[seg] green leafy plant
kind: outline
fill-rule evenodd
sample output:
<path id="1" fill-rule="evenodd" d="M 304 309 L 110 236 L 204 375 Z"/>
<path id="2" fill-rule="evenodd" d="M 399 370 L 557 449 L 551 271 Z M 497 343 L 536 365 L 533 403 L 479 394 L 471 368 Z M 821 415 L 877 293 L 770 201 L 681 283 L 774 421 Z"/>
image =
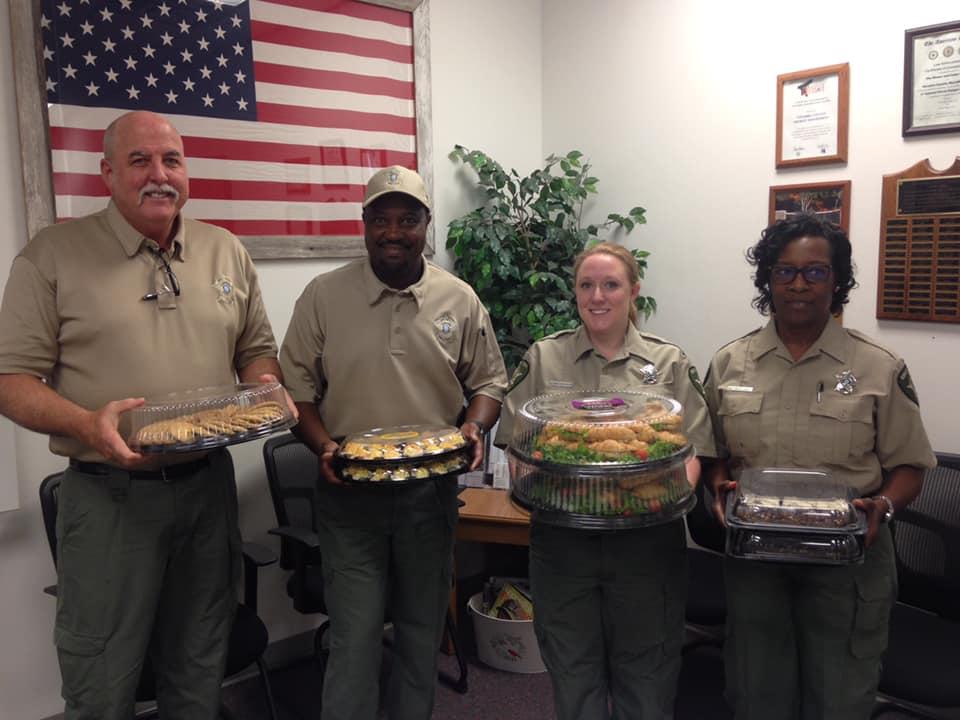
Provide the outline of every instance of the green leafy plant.
<path id="1" fill-rule="evenodd" d="M 587 197 L 597 194 L 598 179 L 589 174 L 590 166 L 576 149 L 563 156 L 550 155 L 543 166 L 522 178 L 515 170 L 505 171 L 501 165 L 483 152 L 456 145 L 449 158 L 469 165 L 477 174 L 479 187 L 486 193 L 485 204 L 449 224 L 446 246 L 455 255 L 454 268 L 458 275 L 472 285 L 488 309 L 508 368 L 513 368 L 531 343 L 559 330 L 575 328 L 579 323 L 574 295 L 573 263 L 576 256 L 586 247 L 603 239 L 611 231 L 621 228 L 627 233 L 646 221 L 644 207 L 634 207 L 626 214 L 609 213 L 603 223 L 583 225 L 581 218 Z M 637 300 L 637 308 L 646 318 L 657 308 L 653 297 L 641 296 Z M 649 252 L 633 249 L 643 278 Z"/>

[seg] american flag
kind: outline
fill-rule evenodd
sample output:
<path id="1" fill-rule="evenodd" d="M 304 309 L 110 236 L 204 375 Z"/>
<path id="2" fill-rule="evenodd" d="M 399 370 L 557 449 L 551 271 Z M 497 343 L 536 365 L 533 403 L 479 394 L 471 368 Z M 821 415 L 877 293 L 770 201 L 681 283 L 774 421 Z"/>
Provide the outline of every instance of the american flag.
<path id="1" fill-rule="evenodd" d="M 412 13 L 345 0 L 43 0 L 41 22 L 57 220 L 82 216 L 103 208 L 108 193 L 99 176 L 103 129 L 122 112 L 138 108 L 164 114 L 182 134 L 188 165 L 191 198 L 185 211 L 189 216 L 225 227 L 240 236 L 361 236 L 360 207 L 365 183 L 377 169 L 393 164 L 416 168 Z"/>

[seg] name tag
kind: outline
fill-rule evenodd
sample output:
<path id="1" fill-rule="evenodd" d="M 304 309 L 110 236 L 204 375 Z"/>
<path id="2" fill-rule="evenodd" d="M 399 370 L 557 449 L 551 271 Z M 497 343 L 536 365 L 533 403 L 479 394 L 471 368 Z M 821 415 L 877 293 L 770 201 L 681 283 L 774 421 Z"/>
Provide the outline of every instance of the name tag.
<path id="1" fill-rule="evenodd" d="M 547 382 L 547 386 L 558 388 L 573 388 L 574 386 L 573 382 L 564 381 L 556 380 L 551 380 Z"/>
<path id="2" fill-rule="evenodd" d="M 719 388 L 721 391 L 736 392 L 753 392 L 754 388 L 750 386 L 726 385 L 728 386 L 722 386 Z"/>

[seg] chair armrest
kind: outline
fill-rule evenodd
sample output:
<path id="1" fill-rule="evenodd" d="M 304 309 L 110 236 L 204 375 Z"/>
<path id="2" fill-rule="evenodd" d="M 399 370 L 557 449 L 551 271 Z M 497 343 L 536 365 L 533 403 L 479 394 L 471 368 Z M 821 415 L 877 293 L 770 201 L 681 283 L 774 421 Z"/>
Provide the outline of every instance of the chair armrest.
<path id="1" fill-rule="evenodd" d="M 246 561 L 252 562 L 257 567 L 264 567 L 276 563 L 279 557 L 269 548 L 258 543 L 250 542 L 243 542 L 242 547 L 242 551 Z"/>
<path id="2" fill-rule="evenodd" d="M 315 532 L 301 528 L 289 526 L 284 526 L 269 530 L 268 533 L 282 537 L 291 540 L 307 549 L 313 550 L 319 548 L 319 537 Z"/>

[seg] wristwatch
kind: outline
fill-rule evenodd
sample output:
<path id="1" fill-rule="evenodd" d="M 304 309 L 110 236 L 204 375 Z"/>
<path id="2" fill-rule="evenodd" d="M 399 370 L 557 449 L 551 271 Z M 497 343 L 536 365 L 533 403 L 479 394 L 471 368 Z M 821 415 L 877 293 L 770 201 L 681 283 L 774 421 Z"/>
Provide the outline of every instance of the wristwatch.
<path id="1" fill-rule="evenodd" d="M 895 508 L 892 500 L 887 495 L 878 495 L 871 498 L 877 502 L 881 501 L 885 503 L 887 508 L 881 519 L 881 523 L 889 523 L 894 518 Z"/>

